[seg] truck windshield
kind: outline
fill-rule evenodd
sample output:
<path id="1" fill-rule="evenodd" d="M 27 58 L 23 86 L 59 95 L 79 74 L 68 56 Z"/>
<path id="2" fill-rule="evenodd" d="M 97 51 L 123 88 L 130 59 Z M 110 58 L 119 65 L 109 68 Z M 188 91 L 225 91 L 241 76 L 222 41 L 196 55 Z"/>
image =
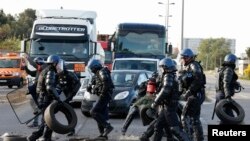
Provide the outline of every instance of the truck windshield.
<path id="1" fill-rule="evenodd" d="M 0 59 L 0 68 L 19 68 L 20 66 L 20 59 Z"/>
<path id="2" fill-rule="evenodd" d="M 89 58 L 89 42 L 78 41 L 72 40 L 48 40 L 40 39 L 38 40 L 33 40 L 31 43 L 31 48 L 30 52 L 31 56 L 34 55 L 47 56 L 53 54 L 57 54 L 61 56 L 61 58 L 67 61 L 72 61 L 74 60 L 79 61 L 83 61 L 87 58 Z"/>
<path id="3" fill-rule="evenodd" d="M 154 33 L 143 33 L 141 34 L 133 32 L 129 32 L 129 33 L 123 36 L 119 36 L 118 38 L 118 42 L 116 44 L 115 49 L 116 53 L 127 53 L 141 55 L 164 55 L 165 51 L 165 43 L 164 45 L 165 40 L 164 38 L 158 37 L 158 35 Z"/>

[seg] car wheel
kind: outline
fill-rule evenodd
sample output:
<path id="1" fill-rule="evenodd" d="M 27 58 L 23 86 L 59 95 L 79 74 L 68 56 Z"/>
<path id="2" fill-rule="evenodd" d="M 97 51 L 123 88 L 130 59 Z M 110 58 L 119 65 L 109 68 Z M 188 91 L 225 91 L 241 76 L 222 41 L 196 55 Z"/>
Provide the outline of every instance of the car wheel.
<path id="1" fill-rule="evenodd" d="M 8 135 L 3 137 L 3 141 L 27 141 L 26 137 L 19 135 Z"/>
<path id="2" fill-rule="evenodd" d="M 12 85 L 8 85 L 8 88 L 12 88 L 14 86 Z"/>
<path id="3" fill-rule="evenodd" d="M 216 114 L 221 121 L 227 123 L 236 124 L 241 123 L 244 119 L 245 115 L 245 111 L 244 110 L 236 101 L 232 100 L 233 101 L 229 101 L 226 99 L 222 99 L 224 100 L 220 100 L 217 105 L 215 110 Z M 228 115 L 225 111 L 225 107 L 232 109 L 233 112 L 236 113 L 236 116 L 233 117 L 233 116 Z"/>
<path id="4" fill-rule="evenodd" d="M 56 101 L 54 101 L 47 107 L 44 113 L 44 119 L 49 128 L 55 132 L 60 134 L 64 134 L 68 133 L 74 129 L 77 124 L 77 116 L 73 108 L 68 104 L 63 102 L 62 104 L 58 105 L 58 102 Z M 56 119 L 55 114 L 59 111 L 66 115 L 65 116 L 68 122 L 68 124 L 66 125 L 61 123 Z"/>

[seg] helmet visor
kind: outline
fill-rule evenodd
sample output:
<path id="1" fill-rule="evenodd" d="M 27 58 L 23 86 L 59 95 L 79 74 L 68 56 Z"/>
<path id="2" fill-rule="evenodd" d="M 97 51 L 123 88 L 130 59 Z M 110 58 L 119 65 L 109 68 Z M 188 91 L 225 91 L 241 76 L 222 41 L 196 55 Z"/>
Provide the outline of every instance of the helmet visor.
<path id="1" fill-rule="evenodd" d="M 63 69 L 64 65 L 64 61 L 61 59 L 60 59 L 56 66 L 57 73 L 61 73 L 62 72 L 64 68 Z"/>

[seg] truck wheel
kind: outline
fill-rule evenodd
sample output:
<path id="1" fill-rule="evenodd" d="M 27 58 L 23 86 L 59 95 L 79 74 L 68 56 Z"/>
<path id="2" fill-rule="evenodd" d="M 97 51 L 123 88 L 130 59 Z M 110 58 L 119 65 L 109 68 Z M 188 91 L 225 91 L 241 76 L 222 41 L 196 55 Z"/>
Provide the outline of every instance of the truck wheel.
<path id="1" fill-rule="evenodd" d="M 236 101 L 232 100 L 233 101 L 229 101 L 226 99 L 222 99 L 224 100 L 220 100 L 217 105 L 215 110 L 216 114 L 221 121 L 227 123 L 236 124 L 241 123 L 244 119 L 245 115 L 245 111 L 244 110 Z M 234 114 L 235 116 L 233 117 L 229 115 L 225 112 L 225 107 L 230 108 L 232 109 L 233 113 L 236 113 L 236 115 Z"/>
<path id="2" fill-rule="evenodd" d="M 24 83 L 23 84 L 23 80 L 22 78 L 17 86 L 19 88 L 21 88 L 22 87 Z"/>
<path id="3" fill-rule="evenodd" d="M 8 85 L 8 88 L 12 88 L 14 86 L 12 85 Z"/>

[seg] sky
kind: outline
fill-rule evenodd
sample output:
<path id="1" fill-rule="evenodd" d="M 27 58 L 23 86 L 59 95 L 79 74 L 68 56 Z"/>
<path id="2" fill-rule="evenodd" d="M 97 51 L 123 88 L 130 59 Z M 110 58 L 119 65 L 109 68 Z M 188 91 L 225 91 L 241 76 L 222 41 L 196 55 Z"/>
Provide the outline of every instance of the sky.
<path id="1" fill-rule="evenodd" d="M 183 30 L 184 38 L 225 38 L 236 39 L 236 54 L 238 55 L 245 52 L 246 48 L 250 46 L 250 22 L 249 18 L 250 8 L 250 0 L 169 0 L 169 3 L 175 3 L 167 5 L 168 0 L 1 0 L 0 9 L 3 9 L 4 13 L 13 15 L 21 13 L 27 8 L 38 9 L 58 9 L 62 6 L 64 9 L 87 10 L 92 10 L 97 12 L 97 31 L 101 34 L 112 34 L 115 30 L 117 25 L 122 22 L 127 22 L 154 23 L 166 25 L 167 6 L 169 9 L 169 15 L 170 15 L 168 24 L 169 28 L 168 30 L 169 40 L 174 47 L 181 47 L 182 15 L 182 1 L 184 1 L 184 13 Z M 158 4 L 159 1 L 165 4 Z M 162 17 L 158 15 L 164 15 Z"/>

